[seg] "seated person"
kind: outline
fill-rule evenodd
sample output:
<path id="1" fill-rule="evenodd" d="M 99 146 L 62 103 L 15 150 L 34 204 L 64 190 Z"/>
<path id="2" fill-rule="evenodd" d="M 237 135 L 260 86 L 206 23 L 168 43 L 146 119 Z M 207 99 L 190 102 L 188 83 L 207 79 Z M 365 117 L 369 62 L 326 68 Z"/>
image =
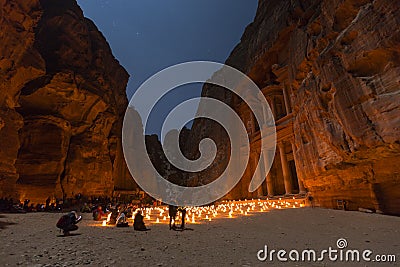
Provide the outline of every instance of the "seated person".
<path id="1" fill-rule="evenodd" d="M 81 209 L 81 212 L 84 213 L 90 213 L 91 211 L 91 210 L 88 204 L 86 203 L 85 202 Z"/>
<path id="2" fill-rule="evenodd" d="M 117 219 L 116 218 L 116 223 L 117 227 L 128 227 L 129 225 L 127 221 L 126 220 L 126 216 L 124 212 L 121 212 Z"/>
<path id="3" fill-rule="evenodd" d="M 141 231 L 145 231 L 150 230 L 146 228 L 143 218 L 145 218 L 142 215 L 140 210 L 138 210 L 134 218 L 134 222 L 133 227 L 134 225 L 134 230 Z"/>
<path id="4" fill-rule="evenodd" d="M 103 211 L 101 206 L 97 206 L 99 207 L 93 211 L 93 219 L 96 221 L 101 221 L 103 216 L 105 216 L 105 213 Z"/>
<path id="5" fill-rule="evenodd" d="M 115 225 L 117 223 L 117 219 L 119 215 L 118 209 L 112 209 L 111 212 L 111 214 L 109 222 L 106 224 L 111 225 Z"/>

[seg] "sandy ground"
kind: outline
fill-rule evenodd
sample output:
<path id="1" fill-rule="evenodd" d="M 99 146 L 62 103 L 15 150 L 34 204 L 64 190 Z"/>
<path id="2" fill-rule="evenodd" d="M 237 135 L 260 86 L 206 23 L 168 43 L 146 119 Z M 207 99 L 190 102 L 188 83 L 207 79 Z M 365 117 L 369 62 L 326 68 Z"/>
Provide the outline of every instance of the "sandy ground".
<path id="1" fill-rule="evenodd" d="M 187 225 L 194 231 L 169 231 L 167 225 L 151 225 L 151 232 L 135 232 L 132 227 L 126 228 L 98 227 L 94 226 L 90 214 L 84 215 L 84 219 L 79 225 L 78 235 L 67 237 L 59 237 L 60 233 L 54 226 L 60 214 L 37 213 L 31 214 L 0 214 L 0 266 L 58 266 L 81 265 L 106 266 L 333 266 L 393 266 L 400 265 L 400 218 L 381 215 L 308 208 L 303 209 L 275 210 L 266 213 L 232 219 L 223 219 L 196 225 Z M 322 250 L 331 247 L 336 248 L 336 241 L 340 238 L 347 239 L 348 249 L 371 250 L 376 254 L 396 254 L 397 263 L 385 264 L 375 262 L 349 263 L 325 261 L 309 263 L 301 262 L 280 262 L 276 259 L 272 262 L 260 262 L 257 258 L 257 252 L 268 245 L 269 249 L 303 250 L 308 249 Z"/>

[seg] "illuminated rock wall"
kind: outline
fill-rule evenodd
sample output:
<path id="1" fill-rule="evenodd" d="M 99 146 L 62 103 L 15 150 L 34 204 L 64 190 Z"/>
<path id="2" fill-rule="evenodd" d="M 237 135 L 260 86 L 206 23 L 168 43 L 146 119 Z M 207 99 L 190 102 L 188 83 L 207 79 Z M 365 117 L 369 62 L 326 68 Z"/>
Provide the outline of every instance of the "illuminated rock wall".
<path id="1" fill-rule="evenodd" d="M 127 103 L 125 90 L 129 75 L 113 56 L 110 47 L 103 36 L 91 21 L 85 18 L 76 1 L 70 0 L 13 1 L 1 0 L 0 5 L 0 157 L 0 196 L 11 196 L 15 198 L 29 198 L 33 201 L 43 201 L 49 196 L 60 197 L 71 197 L 79 193 L 87 195 L 110 195 L 115 186 L 133 187 L 124 162 L 121 147 L 121 122 Z"/>
<path id="2" fill-rule="evenodd" d="M 226 63 L 246 72 L 266 93 L 273 86 L 279 86 L 284 90 L 285 104 L 288 108 L 287 119 L 292 125 L 291 140 L 282 140 L 293 142 L 293 154 L 299 179 L 322 207 L 336 208 L 337 200 L 346 200 L 348 209 L 369 208 L 400 215 L 400 167 L 398 163 L 400 153 L 400 2 L 388 0 L 336 0 L 322 1 L 278 0 L 261 0 L 255 21 L 247 27 L 240 44 L 233 51 Z M 194 126 L 194 141 L 214 131 L 207 122 L 198 120 Z M 218 96 L 218 89 L 213 90 L 206 87 L 203 91 L 204 96 Z M 235 192 L 235 196 L 248 196 L 247 187 L 238 185 L 242 193 Z M 225 100 L 236 108 L 235 101 Z M 249 174 L 242 179 L 248 182 Z M 218 169 L 225 167 L 223 161 Z M 224 143 L 225 139 L 216 142 Z M 287 143 L 288 151 L 291 143 Z"/>

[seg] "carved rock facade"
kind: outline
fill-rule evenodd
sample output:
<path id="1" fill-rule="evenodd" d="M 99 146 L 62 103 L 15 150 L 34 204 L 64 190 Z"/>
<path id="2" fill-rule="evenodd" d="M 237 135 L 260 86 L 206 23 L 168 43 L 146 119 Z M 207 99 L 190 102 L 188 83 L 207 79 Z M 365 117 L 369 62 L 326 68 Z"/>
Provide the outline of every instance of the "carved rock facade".
<path id="1" fill-rule="evenodd" d="M 338 200 L 345 200 L 348 209 L 369 208 L 391 214 L 400 214 L 400 167 L 398 162 L 400 152 L 400 3 L 388 0 L 314 0 L 310 1 L 290 0 L 261 0 L 259 5 L 255 21 L 247 27 L 240 43 L 227 60 L 227 64 L 242 70 L 256 82 L 269 102 L 276 120 L 278 143 L 274 164 L 262 187 L 257 192 L 249 193 L 247 189 L 260 149 L 258 142 L 260 136 L 258 126 L 247 107 L 238 99 L 227 94 L 221 98 L 238 111 L 248 129 L 252 147 L 248 169 L 240 184 L 226 198 L 250 197 L 291 194 L 306 190 L 313 195 L 317 203 L 324 207 L 336 208 Z M 217 135 L 216 144 L 227 143 L 227 137 L 219 137 L 208 122 L 199 120 L 194 125 L 193 141 L 208 135 Z M 220 98 L 222 94 L 220 88 L 205 86 L 202 95 Z M 227 160 L 222 157 L 215 161 L 217 170 L 223 170 Z M 200 180 L 210 175 L 194 177 Z"/>

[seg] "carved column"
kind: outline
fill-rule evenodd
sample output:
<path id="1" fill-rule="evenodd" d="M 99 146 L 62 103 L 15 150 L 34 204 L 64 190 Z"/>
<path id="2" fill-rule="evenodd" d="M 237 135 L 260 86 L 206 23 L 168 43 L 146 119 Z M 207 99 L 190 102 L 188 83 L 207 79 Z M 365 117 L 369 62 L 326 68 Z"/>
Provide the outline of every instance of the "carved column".
<path id="1" fill-rule="evenodd" d="M 255 170 L 255 174 L 257 178 L 257 180 L 261 180 L 262 175 L 261 166 L 258 167 L 260 168 L 257 168 L 258 162 L 256 155 L 254 155 L 253 158 L 253 167 Z M 259 197 L 263 196 L 263 192 L 262 185 L 260 185 L 257 189 L 257 197 Z M 261 165 L 261 160 L 260 163 Z"/>
<path id="2" fill-rule="evenodd" d="M 278 143 L 282 168 L 284 179 L 284 183 L 286 194 L 291 194 L 292 192 L 292 187 L 291 176 L 287 160 L 285 152 L 284 142 L 279 142 L 281 143 Z"/>
<path id="3" fill-rule="evenodd" d="M 276 120 L 277 116 L 275 108 L 275 100 L 273 96 L 270 98 L 271 102 L 270 107 L 275 120 Z"/>
<path id="4" fill-rule="evenodd" d="M 290 102 L 286 88 L 285 84 L 282 88 L 284 99 L 285 107 L 287 115 L 289 115 L 291 113 Z"/>
<path id="5" fill-rule="evenodd" d="M 297 169 L 297 163 L 296 165 L 296 169 L 298 181 L 299 189 L 299 194 L 305 194 L 306 192 L 306 190 L 302 181 L 299 176 L 299 171 Z M 295 154 L 296 148 L 294 144 L 293 140 L 291 140 L 292 152 L 296 163 L 296 159 Z"/>
<path id="6" fill-rule="evenodd" d="M 275 193 L 274 190 L 272 177 L 270 172 L 268 172 L 266 176 L 267 190 L 268 196 L 270 197 L 274 196 Z"/>
<path id="7" fill-rule="evenodd" d="M 269 197 L 275 196 L 274 195 L 274 189 L 272 177 L 270 172 L 269 170 L 267 174 L 266 172 L 266 177 L 267 193 Z M 268 165 L 268 156 L 269 155 L 265 154 L 261 156 L 263 156 L 264 169 L 265 171 Z"/>

